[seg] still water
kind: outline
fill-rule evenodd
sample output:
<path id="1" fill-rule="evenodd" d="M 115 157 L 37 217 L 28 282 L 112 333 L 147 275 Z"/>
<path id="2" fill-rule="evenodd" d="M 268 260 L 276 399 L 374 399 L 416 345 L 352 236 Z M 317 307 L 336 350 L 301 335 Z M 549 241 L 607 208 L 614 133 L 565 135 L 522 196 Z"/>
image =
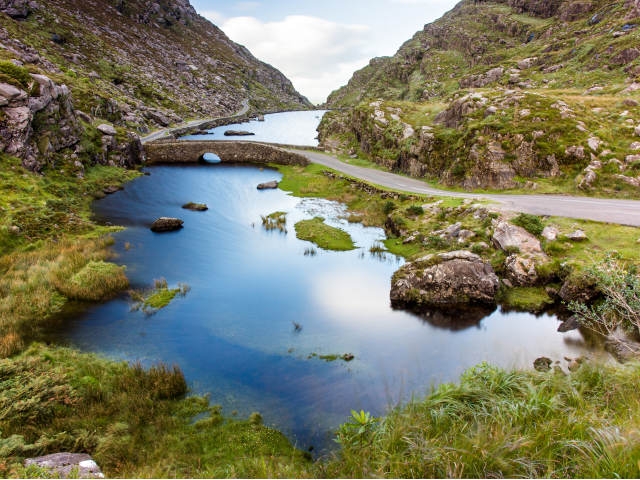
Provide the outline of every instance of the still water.
<path id="1" fill-rule="evenodd" d="M 207 135 L 189 135 L 180 138 L 198 140 L 241 140 L 260 141 L 293 145 L 310 146 L 318 146 L 316 129 L 326 110 L 311 111 L 287 112 L 265 115 L 265 121 L 261 122 L 256 120 L 245 123 L 227 125 L 211 129 Z M 256 133 L 251 136 L 225 137 L 224 132 L 228 130 L 235 130 L 246 131 Z"/>
<path id="2" fill-rule="evenodd" d="M 557 333 L 558 320 L 553 316 L 518 313 L 487 312 L 485 318 L 426 316 L 391 309 L 389 300 L 390 278 L 403 261 L 392 256 L 372 256 L 368 249 L 385 235 L 381 229 L 346 223 L 342 206 L 326 200 L 293 198 L 280 190 L 257 191 L 256 184 L 281 178 L 277 171 L 254 167 L 223 165 L 158 166 L 147 169 L 151 174 L 129 183 L 124 190 L 95 203 L 95 213 L 101 220 L 129 227 L 115 235 L 117 262 L 126 265 L 133 288 L 148 288 L 156 278 L 165 277 L 172 286 L 184 281 L 192 290 L 152 316 L 134 310 L 126 297 L 93 307 L 65 323 L 56 339 L 118 359 L 176 363 L 183 369 L 193 392 L 210 394 L 212 403 L 223 405 L 226 415 L 235 410 L 245 416 L 254 411 L 261 412 L 267 424 L 277 427 L 302 449 L 314 445 L 317 451 L 332 446 L 330 432 L 347 418 L 351 409 L 363 409 L 379 415 L 390 405 L 427 392 L 431 385 L 456 380 L 464 370 L 485 361 L 505 367 L 530 367 L 535 358 L 544 354 L 555 360 L 587 352 L 580 332 Z M 359 248 L 350 252 L 318 251 L 316 256 L 304 256 L 311 244 L 295 238 L 294 222 L 319 215 L 350 233 Z M 149 230 L 150 223 L 159 216 L 175 216 L 185 220 L 184 230 L 158 235 Z M 287 212 L 287 233 L 264 231 L 259 217 L 277 211 Z M 355 360 L 327 362 L 308 356 L 312 354 L 355 354 Z M 209 211 L 193 212 L 180 209 L 188 201 L 208 203 Z M 293 321 L 303 326 L 301 331 L 295 331 Z"/>

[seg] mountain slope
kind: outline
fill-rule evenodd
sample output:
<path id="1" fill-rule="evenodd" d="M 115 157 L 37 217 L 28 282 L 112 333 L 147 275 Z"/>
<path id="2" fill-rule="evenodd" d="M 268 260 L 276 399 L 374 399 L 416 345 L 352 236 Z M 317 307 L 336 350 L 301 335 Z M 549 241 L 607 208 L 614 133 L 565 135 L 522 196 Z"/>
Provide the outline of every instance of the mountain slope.
<path id="1" fill-rule="evenodd" d="M 325 148 L 359 152 L 387 168 L 469 189 L 536 189 L 540 191 L 583 193 L 640 197 L 640 138 L 638 101 L 640 66 L 640 6 L 638 1 L 503 0 L 499 1 L 464 0 L 438 21 L 425 26 L 392 57 L 374 59 L 367 67 L 355 73 L 349 83 L 329 96 L 328 107 L 352 107 L 347 111 L 328 114 L 320 126 L 320 138 Z"/>
<path id="2" fill-rule="evenodd" d="M 28 2 L 31 6 L 17 12 L 15 6 L 26 2 L 10 0 L 12 17 L 3 14 L 0 19 L 0 38 L 6 49 L 0 53 L 5 58 L 17 58 L 33 69 L 44 70 L 53 80 L 70 86 L 77 106 L 88 113 L 96 112 L 111 121 L 134 127 L 162 125 L 178 121 L 180 117 L 217 116 L 232 113 L 240 109 L 243 100 L 248 98 L 253 109 L 264 111 L 306 108 L 311 104 L 294 89 L 290 81 L 276 69 L 258 60 L 245 48 L 230 41 L 222 31 L 196 13 L 187 0 L 118 0 L 105 2 L 88 0 L 55 0 L 51 2 Z"/>

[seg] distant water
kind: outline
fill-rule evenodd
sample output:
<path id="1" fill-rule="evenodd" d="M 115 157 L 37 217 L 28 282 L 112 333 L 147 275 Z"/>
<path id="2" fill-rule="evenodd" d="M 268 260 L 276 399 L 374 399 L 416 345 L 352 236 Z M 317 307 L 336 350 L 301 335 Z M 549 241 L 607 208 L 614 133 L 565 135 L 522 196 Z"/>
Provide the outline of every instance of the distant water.
<path id="1" fill-rule="evenodd" d="M 281 178 L 278 172 L 258 167 L 223 165 L 157 166 L 119 192 L 95 203 L 95 213 L 100 219 L 129 227 L 115 235 L 117 262 L 127 266 L 127 274 L 135 288 L 149 287 L 156 278 L 165 277 L 171 286 L 183 281 L 191 286 L 190 292 L 153 316 L 131 311 L 127 298 L 119 298 L 66 320 L 53 337 L 89 351 L 99 352 L 118 359 L 176 363 L 183 368 L 193 392 L 210 394 L 213 403 L 223 405 L 226 415 L 237 409 L 243 417 L 254 411 L 262 412 L 266 423 L 282 430 L 302 449 L 314 445 L 318 452 L 332 445 L 330 432 L 346 419 L 352 409 L 363 409 L 379 415 L 390 405 L 427 392 L 432 384 L 457 380 L 463 371 L 484 361 L 501 366 L 530 368 L 534 359 L 543 354 L 557 361 L 588 351 L 580 332 L 557 333 L 558 320 L 550 315 L 492 312 L 446 316 L 434 312 L 421 316 L 389 307 L 390 278 L 403 261 L 391 255 L 381 258 L 369 253 L 369 248 L 384 237 L 383 230 L 346 222 L 342 205 L 321 199 L 297 199 L 279 190 L 257 191 L 256 184 Z M 329 223 L 349 231 L 359 248 L 349 252 L 318 251 L 314 257 L 303 254 L 313 245 L 295 238 L 294 222 L 318 215 L 326 217 Z M 184 230 L 166 234 L 152 234 L 148 225 L 159 216 L 176 216 L 186 221 Z M 259 217 L 277 211 L 288 212 L 288 234 L 264 231 Z M 353 362 L 328 362 L 308 356 L 314 354 L 355 354 Z M 208 203 L 209 212 L 193 212 L 180 209 L 188 201 Z M 296 333 L 293 322 L 299 323 L 303 329 Z"/>
<path id="2" fill-rule="evenodd" d="M 316 130 L 326 110 L 317 110 L 315 111 L 307 111 L 287 112 L 265 115 L 265 122 L 254 120 L 249 122 L 223 126 L 211 129 L 207 135 L 190 135 L 181 137 L 185 139 L 201 140 L 205 139 L 216 140 L 248 140 L 306 146 L 318 146 Z M 228 130 L 238 130 L 254 132 L 255 136 L 225 137 L 224 132 Z"/>

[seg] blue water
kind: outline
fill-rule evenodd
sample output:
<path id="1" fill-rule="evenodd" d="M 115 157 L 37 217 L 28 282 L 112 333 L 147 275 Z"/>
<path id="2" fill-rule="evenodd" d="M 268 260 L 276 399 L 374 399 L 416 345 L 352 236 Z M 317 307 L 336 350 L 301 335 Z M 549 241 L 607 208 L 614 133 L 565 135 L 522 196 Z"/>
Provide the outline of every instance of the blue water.
<path id="1" fill-rule="evenodd" d="M 464 370 L 485 360 L 504 367 L 530 367 L 534 359 L 543 354 L 555 360 L 586 353 L 587 348 L 579 332 L 557 333 L 557 318 L 519 313 L 486 312 L 477 318 L 467 314 L 420 316 L 392 309 L 389 301 L 390 277 L 403 262 L 392 255 L 382 258 L 370 255 L 369 247 L 385 237 L 381 229 L 346 223 L 343 206 L 326 200 L 293 198 L 280 190 L 257 191 L 256 184 L 281 178 L 276 171 L 249 166 L 220 165 L 157 166 L 119 192 L 95 203 L 95 213 L 100 219 L 129 227 L 115 235 L 116 262 L 124 264 L 134 288 L 148 288 L 156 278 L 165 277 L 172 286 L 183 281 L 191 286 L 191 291 L 154 315 L 133 311 L 127 297 L 94 307 L 68 321 L 55 337 L 89 351 L 99 352 L 118 359 L 176 363 L 184 370 L 193 393 L 210 393 L 212 403 L 222 405 L 227 415 L 236 409 L 242 417 L 256 410 L 302 449 L 314 445 L 317 452 L 331 446 L 331 431 L 346 419 L 351 409 L 365 409 L 379 416 L 390 405 L 427 392 L 432 384 L 456 380 Z M 316 256 L 303 255 L 312 244 L 296 239 L 293 225 L 297 220 L 323 215 L 330 224 L 342 227 L 352 235 L 359 249 L 349 252 L 318 251 Z M 182 217 L 185 228 L 175 233 L 153 234 L 148 227 L 159 216 Z M 288 211 L 287 234 L 264 230 L 259 217 L 277 211 Z M 312 354 L 355 354 L 353 362 L 329 362 L 307 357 Z M 188 201 L 208 203 L 209 211 L 191 212 L 180 208 Z M 296 333 L 292 322 L 300 323 L 303 329 Z"/>
<path id="2" fill-rule="evenodd" d="M 265 115 L 265 122 L 254 120 L 248 122 L 223 126 L 211 129 L 207 135 L 189 135 L 181 138 L 197 140 L 240 140 L 261 141 L 293 145 L 318 146 L 317 134 L 316 130 L 326 110 L 319 110 L 315 111 L 309 111 L 287 112 Z M 225 137 L 224 132 L 228 130 L 237 130 L 255 132 L 254 136 Z"/>

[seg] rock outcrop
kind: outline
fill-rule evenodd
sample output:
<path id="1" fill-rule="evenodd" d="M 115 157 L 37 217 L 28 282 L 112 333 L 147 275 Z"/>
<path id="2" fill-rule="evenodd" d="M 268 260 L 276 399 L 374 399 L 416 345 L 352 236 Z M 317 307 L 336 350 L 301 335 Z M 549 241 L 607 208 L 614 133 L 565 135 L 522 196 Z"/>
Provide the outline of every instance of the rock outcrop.
<path id="1" fill-rule="evenodd" d="M 507 273 L 507 277 L 512 284 L 518 286 L 527 286 L 536 284 L 539 279 L 537 271 L 537 265 L 544 263 L 549 259 L 542 250 L 540 242 L 537 238 L 528 232 L 523 228 L 512 224 L 506 221 L 501 221 L 496 224 L 492 240 L 493 244 L 509 254 L 505 262 L 505 266 Z"/>
<path id="2" fill-rule="evenodd" d="M 482 260 L 479 256 L 467 251 L 457 251 L 428 256 L 403 266 L 393 276 L 391 292 L 391 301 L 393 306 L 414 308 L 427 307 L 454 308 L 471 304 L 494 304 L 499 285 L 499 281 L 490 264 Z"/>
<path id="3" fill-rule="evenodd" d="M 86 454 L 64 453 L 56 453 L 44 456 L 31 458 L 26 459 L 24 463 L 25 467 L 36 466 L 45 470 L 51 475 L 51 478 L 104 478 L 104 475 L 99 467 L 92 457 Z"/>

